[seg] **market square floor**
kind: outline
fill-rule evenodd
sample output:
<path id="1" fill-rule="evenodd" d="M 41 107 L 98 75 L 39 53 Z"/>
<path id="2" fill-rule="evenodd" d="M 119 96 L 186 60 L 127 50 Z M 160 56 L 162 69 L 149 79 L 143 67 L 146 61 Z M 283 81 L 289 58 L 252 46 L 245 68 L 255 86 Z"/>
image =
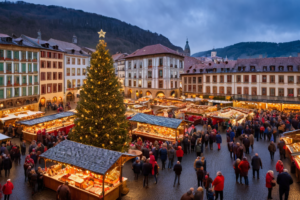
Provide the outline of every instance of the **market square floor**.
<path id="1" fill-rule="evenodd" d="M 249 170 L 249 186 L 236 184 L 234 171 L 232 165 L 233 161 L 230 157 L 227 147 L 225 134 L 222 134 L 223 142 L 221 146 L 221 151 L 217 151 L 217 146 L 215 143 L 213 150 L 206 149 L 204 155 L 207 161 L 207 170 L 210 174 L 212 178 L 215 178 L 216 172 L 221 171 L 225 178 L 224 199 L 236 200 L 243 199 L 256 200 L 267 199 L 267 189 L 265 186 L 265 175 L 268 170 L 273 170 L 276 178 L 278 174 L 275 169 L 275 165 L 279 157 L 278 149 L 275 155 L 275 160 L 271 162 L 269 153 L 267 149 L 269 142 L 265 141 L 254 142 L 254 151 L 247 155 L 249 161 L 256 151 L 262 159 L 263 168 L 260 172 L 260 179 L 252 179 L 252 169 Z M 183 194 L 191 187 L 197 188 L 197 182 L 195 172 L 193 168 L 193 163 L 196 157 L 194 153 L 183 156 L 182 165 L 183 169 L 181 177 L 181 185 L 173 187 L 174 179 L 174 174 L 173 170 L 159 170 L 158 183 L 154 184 L 154 177 L 149 177 L 149 189 L 143 188 L 143 178 L 141 174 L 138 180 L 134 180 L 134 175 L 131 169 L 131 161 L 128 161 L 123 168 L 123 176 L 128 178 L 127 186 L 129 189 L 129 193 L 121 198 L 124 200 L 142 200 L 151 199 L 155 200 L 180 199 Z M 14 163 L 9 177 L 12 181 L 15 187 L 10 199 L 15 200 L 53 200 L 56 198 L 55 191 L 47 189 L 37 193 L 31 198 L 31 188 L 28 184 L 24 182 L 24 174 L 23 165 L 25 156 L 22 156 L 21 164 L 17 165 Z M 291 174 L 294 180 L 294 184 L 291 187 L 289 200 L 296 200 L 300 199 L 300 186 L 296 180 L 295 174 Z M 272 194 L 273 200 L 279 200 L 278 184 L 273 190 Z M 290 171 L 290 161 L 287 157 L 283 162 L 285 167 Z M 0 177 L 0 181 L 1 185 L 5 184 L 7 178 L 4 177 L 4 171 L 2 171 L 2 177 Z M 19 139 L 13 139 L 13 142 L 19 144 Z M 157 160 L 160 167 L 161 165 L 161 160 Z"/>

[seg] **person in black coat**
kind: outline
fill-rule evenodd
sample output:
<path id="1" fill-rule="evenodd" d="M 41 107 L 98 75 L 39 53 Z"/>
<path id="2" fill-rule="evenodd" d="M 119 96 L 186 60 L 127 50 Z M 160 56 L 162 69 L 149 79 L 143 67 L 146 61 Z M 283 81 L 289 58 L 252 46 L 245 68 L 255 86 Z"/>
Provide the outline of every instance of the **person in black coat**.
<path id="1" fill-rule="evenodd" d="M 187 154 L 189 146 L 189 140 L 187 134 L 183 140 L 184 154 Z"/>
<path id="2" fill-rule="evenodd" d="M 200 169 L 197 169 L 197 175 L 198 187 L 203 186 L 203 180 L 205 176 L 205 172 L 203 167 L 200 167 Z"/>
<path id="3" fill-rule="evenodd" d="M 257 177 L 259 180 L 259 173 L 260 167 L 262 170 L 262 163 L 261 159 L 258 155 L 258 153 L 256 153 L 254 157 L 252 159 L 251 163 L 253 171 L 253 178 L 255 178 L 255 170 L 257 173 Z"/>
<path id="4" fill-rule="evenodd" d="M 5 171 L 5 177 L 9 176 L 10 174 L 10 170 L 12 167 L 12 162 L 10 158 L 8 158 L 5 154 L 4 158 L 3 162 L 2 160 L 3 168 Z"/>
<path id="5" fill-rule="evenodd" d="M 147 185 L 146 187 L 148 188 L 148 177 L 150 173 L 151 175 L 152 169 L 152 164 L 149 163 L 150 159 L 147 159 L 145 164 L 144 162 L 142 169 L 142 172 L 144 176 L 143 186 L 144 188 L 147 183 Z"/>
<path id="6" fill-rule="evenodd" d="M 149 156 L 149 149 L 144 146 L 142 149 L 142 155 L 145 156 L 148 160 Z"/>
<path id="7" fill-rule="evenodd" d="M 250 141 L 247 135 L 246 134 L 244 140 L 243 138 L 243 143 L 245 147 L 246 151 L 246 152 L 244 153 L 249 154 L 250 142 Z"/>
<path id="8" fill-rule="evenodd" d="M 174 167 L 173 171 L 175 171 L 175 178 L 173 187 L 175 187 L 175 184 L 178 177 L 178 185 L 180 185 L 180 177 L 182 169 L 182 167 L 179 161 L 176 162 L 178 163 L 174 165 Z"/>
<path id="9" fill-rule="evenodd" d="M 293 184 L 293 180 L 291 176 L 288 174 L 288 170 L 286 169 L 284 169 L 283 172 L 278 175 L 277 179 L 277 183 L 279 186 L 279 190 L 280 200 L 282 200 L 283 193 L 284 195 L 285 193 L 285 200 L 288 200 L 289 192 L 291 183 L 292 184 Z"/>
<path id="10" fill-rule="evenodd" d="M 135 175 L 135 179 L 138 180 L 138 176 L 140 173 L 140 160 L 136 160 L 136 161 L 133 165 L 133 170 Z"/>
<path id="11" fill-rule="evenodd" d="M 210 150 L 214 149 L 213 148 L 214 138 L 214 134 L 212 131 L 209 135 L 209 142 Z"/>

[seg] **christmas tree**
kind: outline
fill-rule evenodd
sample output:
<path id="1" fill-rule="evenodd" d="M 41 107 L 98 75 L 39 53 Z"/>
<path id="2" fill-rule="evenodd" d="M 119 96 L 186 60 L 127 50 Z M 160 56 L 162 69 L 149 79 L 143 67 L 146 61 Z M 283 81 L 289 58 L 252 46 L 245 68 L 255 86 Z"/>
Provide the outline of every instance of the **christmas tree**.
<path id="1" fill-rule="evenodd" d="M 111 56 L 106 48 L 107 44 L 104 40 L 100 40 L 95 51 L 92 55 L 91 60 L 91 65 L 88 70 L 87 79 L 80 93 L 80 99 L 77 105 L 77 111 L 76 115 L 75 126 L 69 136 L 70 139 L 77 142 L 85 144 L 118 151 L 123 151 L 125 146 L 127 143 L 127 122 L 125 116 L 125 107 L 123 101 L 123 97 L 120 92 L 121 86 L 114 72 L 113 61 Z M 104 37 L 105 32 L 101 31 L 99 35 Z"/>

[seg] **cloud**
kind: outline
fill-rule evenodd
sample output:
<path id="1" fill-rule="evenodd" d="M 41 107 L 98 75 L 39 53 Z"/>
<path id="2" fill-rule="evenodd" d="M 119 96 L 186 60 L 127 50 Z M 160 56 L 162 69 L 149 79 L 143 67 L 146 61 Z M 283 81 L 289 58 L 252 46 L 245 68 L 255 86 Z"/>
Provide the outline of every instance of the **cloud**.
<path id="1" fill-rule="evenodd" d="M 51 5 L 57 5 L 81 10 L 115 18 L 147 30 L 161 34 L 169 38 L 172 43 L 179 46 L 184 47 L 186 38 L 188 36 L 190 46 L 192 53 L 207 50 L 213 47 L 218 48 L 240 42 L 251 41 L 285 42 L 299 39 L 300 28 L 299 24 L 298 9 L 300 5 L 300 1 L 294 0 L 287 0 L 283 1 L 279 0 L 214 0 L 105 0 L 51 0 Z M 28 0 L 28 2 L 36 3 L 40 4 L 40 0 Z M 45 2 L 46 6 L 50 4 Z"/>

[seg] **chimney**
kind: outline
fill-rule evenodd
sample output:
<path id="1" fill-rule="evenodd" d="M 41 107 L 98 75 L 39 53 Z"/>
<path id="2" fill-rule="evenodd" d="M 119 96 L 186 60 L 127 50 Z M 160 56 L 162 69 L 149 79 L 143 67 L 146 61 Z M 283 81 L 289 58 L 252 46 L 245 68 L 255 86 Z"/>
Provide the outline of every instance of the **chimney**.
<path id="1" fill-rule="evenodd" d="M 263 58 L 263 55 L 261 54 L 260 53 L 259 58 Z"/>
<path id="2" fill-rule="evenodd" d="M 75 44 L 77 44 L 77 37 L 74 33 L 72 40 L 72 43 Z"/>
<path id="3" fill-rule="evenodd" d="M 42 40 L 41 36 L 41 32 L 40 29 L 37 33 L 38 35 L 37 39 Z"/>
<path id="4" fill-rule="evenodd" d="M 300 57 L 300 53 L 297 53 L 297 57 Z"/>

